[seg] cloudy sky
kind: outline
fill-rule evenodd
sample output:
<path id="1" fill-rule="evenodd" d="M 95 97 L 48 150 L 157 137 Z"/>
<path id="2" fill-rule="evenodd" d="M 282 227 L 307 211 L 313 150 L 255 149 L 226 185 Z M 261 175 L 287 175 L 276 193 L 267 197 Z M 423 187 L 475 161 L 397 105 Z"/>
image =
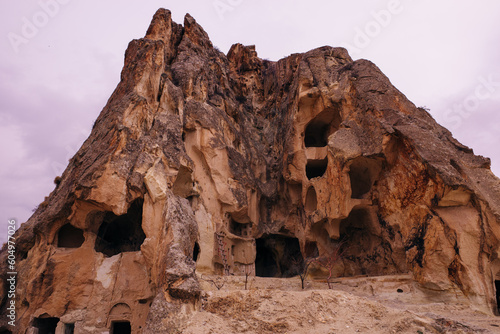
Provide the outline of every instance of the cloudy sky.
<path id="1" fill-rule="evenodd" d="M 272 60 L 325 45 L 347 47 L 353 59 L 366 58 L 377 64 L 397 88 L 418 106 L 426 106 L 438 122 L 448 128 L 463 143 L 473 148 L 475 153 L 492 158 L 492 170 L 500 176 L 500 41 L 500 0 L 467 1 L 463 0 L 355 0 L 351 1 L 239 0 L 142 1 L 48 0 L 3 0 L 0 4 L 0 162 L 0 239 L 6 235 L 8 219 L 15 218 L 21 223 L 28 219 L 33 209 L 54 189 L 53 179 L 62 173 L 69 159 L 78 149 L 90 132 L 91 126 L 119 81 L 124 52 L 130 40 L 143 37 L 156 9 L 162 7 L 170 9 L 176 22 L 182 23 L 185 13 L 190 13 L 205 29 L 216 46 L 226 54 L 233 43 L 254 44 L 260 57 Z"/>

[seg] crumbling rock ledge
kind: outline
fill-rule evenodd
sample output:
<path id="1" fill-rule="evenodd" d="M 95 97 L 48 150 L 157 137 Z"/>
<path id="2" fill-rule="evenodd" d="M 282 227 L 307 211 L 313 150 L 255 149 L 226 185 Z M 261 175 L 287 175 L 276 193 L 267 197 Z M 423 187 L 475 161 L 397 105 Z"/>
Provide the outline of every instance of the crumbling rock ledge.
<path id="1" fill-rule="evenodd" d="M 500 282 L 499 240 L 500 236 L 500 181 L 491 173 L 489 159 L 474 155 L 471 149 L 459 143 L 423 109 L 415 107 L 374 64 L 366 60 L 353 61 L 344 48 L 323 47 L 274 62 L 259 59 L 253 46 L 234 45 L 226 55 L 214 48 L 203 28 L 188 14 L 182 26 L 172 21 L 170 12 L 161 8 L 155 15 L 145 37 L 129 43 L 120 82 L 95 123 L 91 134 L 70 162 L 54 191 L 17 233 L 17 332 L 52 330 L 95 334 L 110 330 L 137 333 L 166 333 L 183 318 L 174 316 L 197 308 L 201 290 L 196 274 L 253 275 L 268 277 L 291 277 L 297 275 L 308 258 L 331 256 L 332 250 L 340 247 L 342 256 L 334 267 L 335 276 L 410 274 L 422 289 L 436 293 L 460 289 L 474 307 L 490 313 L 498 313 L 496 285 Z M 2 290 L 0 326 L 7 328 L 6 263 L 7 249 L 2 249 Z M 324 268 L 316 267 L 311 270 L 312 277 L 325 277 Z"/>

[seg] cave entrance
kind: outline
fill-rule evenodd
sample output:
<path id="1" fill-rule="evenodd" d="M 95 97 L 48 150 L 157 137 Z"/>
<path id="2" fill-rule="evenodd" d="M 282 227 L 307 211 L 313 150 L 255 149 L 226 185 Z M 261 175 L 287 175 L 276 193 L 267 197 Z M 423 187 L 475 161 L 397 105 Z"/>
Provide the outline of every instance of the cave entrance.
<path id="1" fill-rule="evenodd" d="M 129 321 L 113 321 L 111 324 L 110 334 L 131 334 L 131 325 Z"/>
<path id="2" fill-rule="evenodd" d="M 50 317 L 46 318 L 35 318 L 33 323 L 33 327 L 34 327 L 38 330 L 37 333 L 40 334 L 55 334 L 57 325 L 60 319 L 55 317 Z"/>
<path id="3" fill-rule="evenodd" d="M 130 207 L 128 211 L 125 215 L 117 216 L 111 212 L 107 212 L 99 228 L 95 246 L 95 250 L 104 254 L 105 256 L 110 257 L 123 252 L 129 252 L 140 251 L 140 247 L 145 239 L 145 235 L 142 229 L 142 200 L 136 200 Z"/>
<path id="4" fill-rule="evenodd" d="M 307 161 L 306 170 L 306 175 L 308 179 L 312 179 L 318 177 L 322 177 L 325 173 L 327 169 L 328 164 L 328 160 L 326 157 L 325 159 L 317 160 L 309 160 Z"/>
<path id="5" fill-rule="evenodd" d="M 500 280 L 495 280 L 494 284 L 495 284 L 496 297 L 496 301 L 497 305 L 498 314 L 500 314 Z"/>
<path id="6" fill-rule="evenodd" d="M 279 277 L 286 278 L 295 276 L 303 270 L 304 262 L 300 249 L 299 239 L 280 235 L 268 235 L 261 238 L 256 239 L 256 257 L 255 264 L 256 276 L 265 277 Z"/>
<path id="7" fill-rule="evenodd" d="M 67 223 L 60 228 L 57 234 L 57 247 L 64 248 L 78 248 L 82 245 L 85 240 L 82 230 L 73 226 L 73 225 Z"/>
<path id="8" fill-rule="evenodd" d="M 308 123 L 305 130 L 304 137 L 304 143 L 306 147 L 322 147 L 327 146 L 329 136 L 339 129 L 341 121 L 340 113 L 332 108 L 327 108 Z"/>
<path id="9" fill-rule="evenodd" d="M 279 270 L 278 265 L 276 261 L 276 255 L 272 249 L 266 245 L 266 239 L 256 239 L 256 257 L 255 264 L 256 276 L 263 277 L 276 277 Z"/>

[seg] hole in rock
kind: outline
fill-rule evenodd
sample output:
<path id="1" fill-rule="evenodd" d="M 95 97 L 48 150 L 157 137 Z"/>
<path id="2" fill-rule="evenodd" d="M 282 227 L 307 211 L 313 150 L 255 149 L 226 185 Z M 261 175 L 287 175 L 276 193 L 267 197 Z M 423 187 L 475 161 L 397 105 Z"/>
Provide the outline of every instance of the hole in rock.
<path id="1" fill-rule="evenodd" d="M 329 136 L 339 129 L 341 121 L 339 112 L 330 108 L 325 110 L 308 123 L 305 130 L 304 137 L 304 142 L 306 147 L 323 147 L 327 145 Z"/>
<path id="2" fill-rule="evenodd" d="M 379 161 L 362 157 L 360 158 L 354 159 L 350 166 L 349 174 L 351 187 L 352 192 L 351 197 L 356 199 L 360 199 L 370 192 L 371 189 L 374 182 L 380 173 L 381 169 L 381 165 Z"/>
<path id="3" fill-rule="evenodd" d="M 230 224 L 230 232 L 235 235 L 242 237 L 249 237 L 251 234 L 251 223 L 247 223 L 245 224 L 236 222 L 235 220 L 231 219 Z"/>
<path id="4" fill-rule="evenodd" d="M 37 334 L 55 334 L 56 328 L 58 323 L 60 319 L 58 318 L 52 317 L 48 317 L 50 318 L 35 318 L 33 323 L 33 327 L 34 327 L 38 330 Z"/>
<path id="5" fill-rule="evenodd" d="M 145 238 L 145 235 L 142 229 L 142 200 L 136 200 L 130 207 L 126 214 L 118 216 L 111 212 L 107 212 L 99 228 L 95 246 L 95 250 L 102 253 L 107 256 L 110 257 L 123 252 L 128 252 L 139 251 L 142 244 Z"/>
<path id="6" fill-rule="evenodd" d="M 68 324 L 65 324 L 64 327 L 64 334 L 74 334 L 75 325 L 72 323 Z"/>
<path id="7" fill-rule="evenodd" d="M 113 321 L 111 324 L 110 334 L 130 334 L 131 332 L 131 326 L 129 321 Z"/>
<path id="8" fill-rule="evenodd" d="M 497 308 L 500 315 L 500 280 L 495 280 L 494 284 L 495 284 L 496 296 Z"/>
<path id="9" fill-rule="evenodd" d="M 85 240 L 82 230 L 73 226 L 73 225 L 67 223 L 60 228 L 57 235 L 57 246 L 63 248 L 78 248 L 82 245 Z"/>
<path id="10" fill-rule="evenodd" d="M 196 241 L 194 246 L 193 253 L 193 260 L 196 262 L 198 260 L 200 252 L 201 251 L 200 248 L 199 244 Z"/>
<path id="11" fill-rule="evenodd" d="M 279 235 L 269 235 L 256 240 L 256 251 L 257 251 L 255 263 L 256 276 L 265 277 L 284 277 L 282 278 L 293 277 L 302 271 L 304 263 L 300 248 L 299 242 L 297 238 L 287 237 Z"/>
<path id="12" fill-rule="evenodd" d="M 328 160 L 326 157 L 325 159 L 317 160 L 309 160 L 307 161 L 306 170 L 306 175 L 308 179 L 312 179 L 318 177 L 320 177 L 324 175 L 327 169 L 328 164 Z"/>
<path id="13" fill-rule="evenodd" d="M 310 211 L 311 212 L 316 210 L 317 208 L 317 198 L 315 189 L 311 186 L 308 190 L 306 195 L 305 206 L 306 211 Z"/>

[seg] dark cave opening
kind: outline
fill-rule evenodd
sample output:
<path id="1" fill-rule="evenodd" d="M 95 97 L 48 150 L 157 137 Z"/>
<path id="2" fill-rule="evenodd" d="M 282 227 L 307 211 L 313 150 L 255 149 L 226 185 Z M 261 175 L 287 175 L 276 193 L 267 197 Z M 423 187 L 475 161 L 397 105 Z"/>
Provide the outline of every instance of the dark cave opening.
<path id="1" fill-rule="evenodd" d="M 297 238 L 288 237 L 280 235 L 269 235 L 256 239 L 256 251 L 257 251 L 255 263 L 256 276 L 263 277 L 277 277 L 286 278 L 295 276 L 301 272 L 304 265 L 304 261 L 300 249 L 300 245 Z"/>
<path id="2" fill-rule="evenodd" d="M 276 277 L 278 270 L 278 265 L 276 261 L 276 256 L 271 248 L 267 247 L 264 239 L 256 239 L 256 257 L 255 264 L 256 276 L 263 277 Z"/>
<path id="3" fill-rule="evenodd" d="M 111 212 L 107 212 L 99 228 L 95 246 L 95 250 L 102 253 L 108 257 L 116 255 L 123 252 L 129 252 L 140 251 L 140 247 L 145 239 L 145 235 L 142 226 L 142 200 L 136 200 L 130 207 L 126 214 L 118 216 Z"/>
<path id="4" fill-rule="evenodd" d="M 193 250 L 193 259 L 196 263 L 199 257 L 200 251 L 201 253 L 200 247 L 198 243 L 199 242 L 195 242 L 195 244 Z"/>
<path id="5" fill-rule="evenodd" d="M 79 229 L 68 223 L 60 228 L 57 234 L 57 247 L 64 248 L 79 248 L 83 244 L 85 240 L 83 230 Z"/>
<path id="6" fill-rule="evenodd" d="M 309 160 L 307 161 L 306 170 L 306 175 L 308 179 L 312 179 L 318 177 L 322 177 L 325 173 L 327 169 L 328 165 L 328 160 L 326 157 L 325 159 L 317 160 Z"/>
<path id="7" fill-rule="evenodd" d="M 304 141 L 305 147 L 322 147 L 327 146 L 328 141 L 328 137 L 338 129 L 340 125 L 341 121 L 339 112 L 330 108 L 325 110 L 318 115 L 307 124 L 304 135 Z"/>
<path id="8" fill-rule="evenodd" d="M 51 317 L 47 318 L 35 318 L 33 322 L 33 328 L 34 326 L 38 330 L 38 334 L 55 334 L 56 328 L 58 323 L 60 319 L 55 317 Z"/>
<path id="9" fill-rule="evenodd" d="M 111 324 L 110 334 L 130 334 L 131 332 L 131 325 L 129 321 L 113 321 Z"/>

